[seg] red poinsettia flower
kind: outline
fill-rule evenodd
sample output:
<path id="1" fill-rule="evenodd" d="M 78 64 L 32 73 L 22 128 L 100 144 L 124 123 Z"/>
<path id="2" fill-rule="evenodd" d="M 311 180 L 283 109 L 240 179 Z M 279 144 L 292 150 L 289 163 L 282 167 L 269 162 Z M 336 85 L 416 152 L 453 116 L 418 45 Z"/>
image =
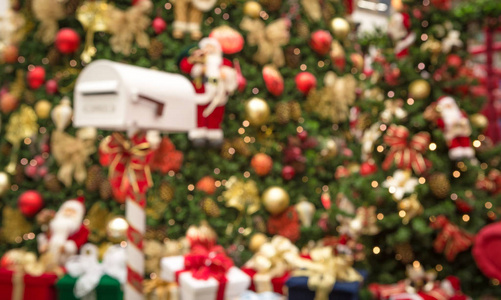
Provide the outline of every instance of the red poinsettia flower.
<path id="1" fill-rule="evenodd" d="M 298 215 L 294 207 L 292 206 L 287 209 L 287 210 L 280 214 L 275 216 L 271 216 L 267 223 L 268 234 L 274 235 L 277 234 L 285 237 L 294 242 L 298 240 L 300 236 L 300 225 Z"/>
<path id="2" fill-rule="evenodd" d="M 159 171 L 165 174 L 170 171 L 178 172 L 182 166 L 183 158 L 183 153 L 176 150 L 175 146 L 168 137 L 164 137 L 161 142 L 159 146 L 155 151 L 153 155 L 153 158 L 150 163 L 151 169 L 155 171 Z"/>

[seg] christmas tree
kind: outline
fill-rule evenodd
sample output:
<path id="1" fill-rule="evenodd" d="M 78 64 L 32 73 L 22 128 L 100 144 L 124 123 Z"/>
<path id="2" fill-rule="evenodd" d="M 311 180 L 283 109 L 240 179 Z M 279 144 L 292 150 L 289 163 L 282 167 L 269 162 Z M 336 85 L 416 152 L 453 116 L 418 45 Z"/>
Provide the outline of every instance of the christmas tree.
<path id="1" fill-rule="evenodd" d="M 237 266 L 243 266 L 269 237 L 281 235 L 306 252 L 323 244 L 350 258 L 357 268 L 369 271 L 369 283 L 392 284 L 407 277 L 415 269 L 434 269 L 436 274 L 411 279 L 409 286 L 421 292 L 428 282 L 454 275 L 460 278 L 462 291 L 475 298 L 485 295 L 499 296 L 498 280 L 485 277 L 476 265 L 470 250 L 477 232 L 497 219 L 499 147 L 493 146 L 493 121 L 479 112 L 489 102 L 467 53 L 468 25 L 473 21 L 496 29 L 500 5 L 490 3 L 453 5 L 448 1 L 411 1 L 394 5 L 387 33 L 378 30 L 371 36 L 357 34 L 351 1 L 328 0 L 193 1 L 168 1 L 132 0 L 100 1 L 14 0 L 0 17 L 0 109 L 2 118 L 0 191 L 2 202 L 0 254 L 19 247 L 41 252 L 39 242 L 48 230 L 55 213 L 68 199 L 85 198 L 86 215 L 83 224 L 91 231 L 87 240 L 103 249 L 126 240 L 125 203 L 129 196 L 123 187 L 144 188 L 146 205 L 145 253 L 158 254 L 153 245 L 170 243 L 185 236 L 189 227 L 207 221 Z M 154 152 L 131 151 L 141 163 L 146 162 L 150 171 L 134 169 L 139 178 L 117 177 L 117 166 L 110 142 L 110 130 L 73 127 L 71 106 L 75 94 L 95 93 L 82 87 L 83 70 L 89 70 L 99 59 L 185 76 L 171 94 L 182 94 L 184 82 L 199 95 L 214 90 L 216 101 L 191 106 L 195 119 L 177 124 L 184 129 L 190 121 L 197 127 L 180 133 L 163 132 L 161 138 L 151 131 L 137 139 L 133 147 L 149 141 Z M 126 83 L 130 86 L 156 81 L 155 72 Z M 171 90 L 157 96 L 137 95 L 153 107 Z M 158 259 L 146 261 L 146 276 L 158 273 Z M 160 115 L 172 108 L 169 104 L 157 107 Z M 180 241 L 171 254 L 182 254 Z M 124 73 L 136 71 L 122 67 Z"/>

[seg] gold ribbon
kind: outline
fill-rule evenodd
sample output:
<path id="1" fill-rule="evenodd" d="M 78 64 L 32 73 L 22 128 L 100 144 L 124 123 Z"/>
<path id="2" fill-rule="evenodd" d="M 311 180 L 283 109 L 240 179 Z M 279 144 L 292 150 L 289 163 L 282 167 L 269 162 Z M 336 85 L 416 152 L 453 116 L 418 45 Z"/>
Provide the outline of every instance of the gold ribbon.
<path id="1" fill-rule="evenodd" d="M 245 182 L 237 179 L 237 177 L 233 176 L 228 179 L 226 186 L 227 190 L 223 192 L 223 196 L 226 202 L 226 207 L 232 207 L 236 209 L 240 212 L 244 212 L 245 209 L 248 215 L 252 215 L 260 209 L 261 202 L 260 200 L 259 191 L 255 182 L 251 180 Z"/>
<path id="2" fill-rule="evenodd" d="M 157 277 L 157 278 L 150 280 L 143 280 L 143 291 L 146 296 L 146 300 L 178 300 L 177 291 L 178 285 L 174 282 L 168 282 L 164 281 Z"/>
<path id="3" fill-rule="evenodd" d="M 262 245 L 257 253 L 246 263 L 246 267 L 256 270 L 257 272 L 253 279 L 257 292 L 260 293 L 274 290 L 271 284 L 271 278 L 280 277 L 284 275 L 284 273 L 292 269 L 294 261 L 296 261 L 299 257 L 299 249 L 288 239 L 278 235 L 273 237 L 271 241 Z"/>
<path id="4" fill-rule="evenodd" d="M 315 300 L 327 300 L 337 280 L 349 282 L 362 281 L 363 279 L 361 275 L 352 267 L 352 261 L 343 256 L 334 256 L 331 247 L 318 247 L 310 251 L 311 260 L 300 258 L 296 261 L 296 266 L 303 269 L 301 270 L 293 271 L 293 276 L 304 276 L 308 277 L 308 288 L 316 292 L 315 296 Z"/>
<path id="5" fill-rule="evenodd" d="M 252 19 L 248 17 L 245 17 L 240 24 L 240 28 L 248 32 L 247 37 L 247 41 L 250 46 L 254 46 L 257 45 L 258 49 L 253 58 L 257 62 L 263 65 L 270 62 L 279 68 L 285 64 L 285 57 L 281 46 L 287 45 L 290 39 L 288 20 L 284 18 L 279 19 L 271 23 L 267 27 L 261 19 Z"/>
<path id="6" fill-rule="evenodd" d="M 60 167 L 56 177 L 66 186 L 71 186 L 73 176 L 78 183 L 82 183 L 87 177 L 87 172 L 85 164 L 86 161 L 96 150 L 94 146 L 94 139 L 91 138 L 87 139 L 80 139 L 77 132 L 77 137 L 74 137 L 66 133 L 58 131 L 54 131 L 52 134 L 51 143 L 51 151 L 56 161 Z"/>

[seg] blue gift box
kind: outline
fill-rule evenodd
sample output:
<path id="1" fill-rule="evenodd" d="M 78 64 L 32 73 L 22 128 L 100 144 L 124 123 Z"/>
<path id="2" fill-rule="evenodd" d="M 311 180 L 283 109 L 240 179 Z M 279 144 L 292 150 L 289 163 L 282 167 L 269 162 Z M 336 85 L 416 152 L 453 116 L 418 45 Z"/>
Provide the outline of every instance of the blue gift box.
<path id="1" fill-rule="evenodd" d="M 307 285 L 308 277 L 300 276 L 302 277 L 291 277 L 287 280 L 286 285 L 289 291 L 289 300 L 311 300 L 315 298 L 315 291 L 310 290 Z M 359 290 L 362 284 L 361 282 L 336 282 L 333 289 L 329 295 L 329 300 L 359 300 Z M 367 276 L 367 271 L 361 270 L 363 271 L 358 270 L 358 272 L 364 277 L 364 281 Z"/>

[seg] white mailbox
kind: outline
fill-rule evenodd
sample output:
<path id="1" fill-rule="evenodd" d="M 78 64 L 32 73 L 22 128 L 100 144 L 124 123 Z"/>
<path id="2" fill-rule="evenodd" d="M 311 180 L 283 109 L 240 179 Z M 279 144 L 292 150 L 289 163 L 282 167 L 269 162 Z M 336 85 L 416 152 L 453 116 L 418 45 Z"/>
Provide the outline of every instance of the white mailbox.
<path id="1" fill-rule="evenodd" d="M 74 127 L 81 127 L 90 126 L 114 131 L 137 130 L 148 130 L 152 129 L 170 132 L 186 132 L 196 127 L 196 102 L 198 98 L 190 81 L 182 75 L 163 72 L 119 63 L 106 60 L 97 60 L 84 68 L 77 80 L 74 92 Z"/>

